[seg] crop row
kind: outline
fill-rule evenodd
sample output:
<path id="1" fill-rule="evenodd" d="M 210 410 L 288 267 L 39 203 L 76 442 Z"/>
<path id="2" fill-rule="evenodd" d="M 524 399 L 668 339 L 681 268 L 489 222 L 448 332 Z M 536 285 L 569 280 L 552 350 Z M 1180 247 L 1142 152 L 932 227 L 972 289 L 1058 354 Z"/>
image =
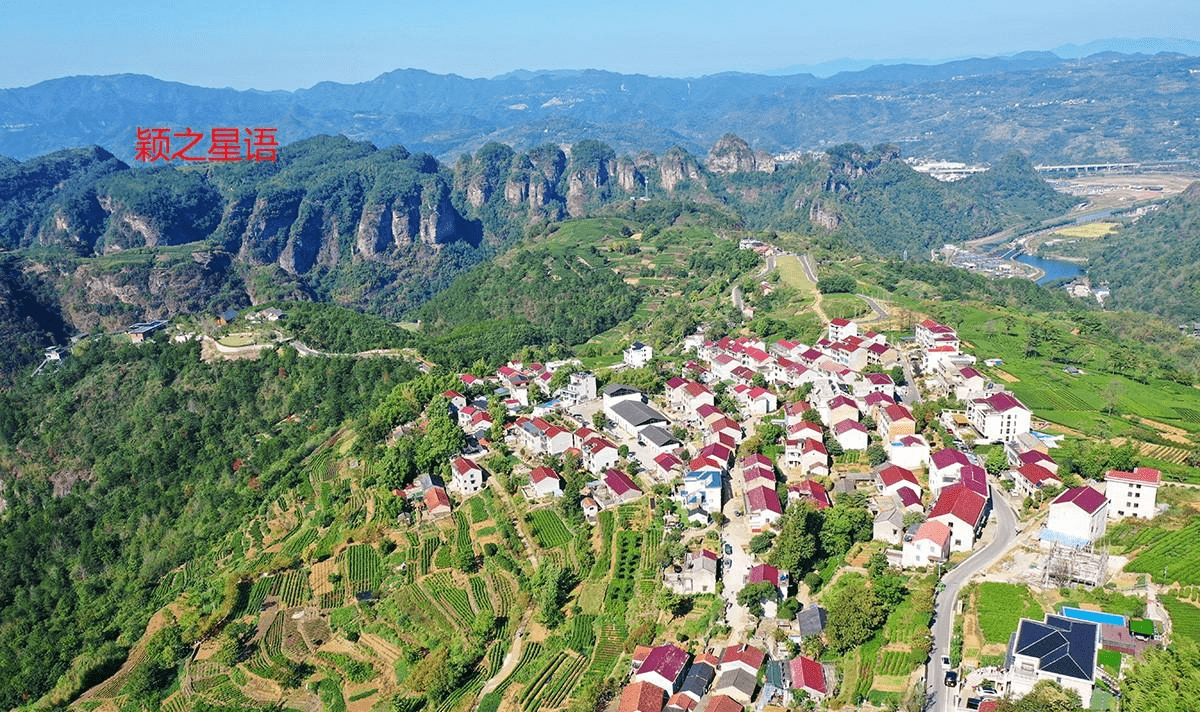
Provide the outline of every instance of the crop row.
<path id="1" fill-rule="evenodd" d="M 581 656 L 575 656 L 570 662 L 562 666 L 556 674 L 552 682 L 538 701 L 539 708 L 543 709 L 559 707 L 578 683 L 581 674 L 588 665 L 588 658 Z"/>
<path id="2" fill-rule="evenodd" d="M 468 626 L 473 622 L 474 612 L 471 607 L 468 594 L 465 590 L 455 586 L 448 573 L 439 573 L 426 578 L 424 582 L 433 600 L 440 602 L 447 606 L 464 626 Z"/>
<path id="3" fill-rule="evenodd" d="M 469 577 L 469 583 L 470 589 L 474 603 L 474 607 L 478 610 L 485 611 L 489 614 L 493 614 L 492 607 L 486 584 L 480 576 L 475 575 Z"/>
<path id="4" fill-rule="evenodd" d="M 588 615 L 578 615 L 572 619 L 569 633 L 566 640 L 568 647 L 584 655 L 588 653 L 594 645 L 596 640 L 594 625 L 596 616 Z"/>
<path id="5" fill-rule="evenodd" d="M 489 575 L 489 579 L 492 587 L 496 593 L 496 597 L 492 599 L 495 615 L 499 617 L 508 617 L 513 605 L 515 597 L 511 584 L 506 576 L 497 570 L 492 570 Z"/>
<path id="6" fill-rule="evenodd" d="M 288 571 L 272 579 L 273 583 L 270 594 L 278 597 L 284 607 L 292 607 L 301 605 L 312 596 L 309 588 L 307 575 L 300 571 Z"/>
<path id="7" fill-rule="evenodd" d="M 500 683 L 494 691 L 495 694 L 502 696 L 504 692 L 515 680 L 541 653 L 541 645 L 536 642 L 527 642 L 522 650 L 517 664 L 507 677 Z"/>
<path id="8" fill-rule="evenodd" d="M 316 539 L 317 535 L 316 529 L 311 527 L 307 527 L 302 530 L 290 536 L 285 544 L 281 547 L 281 553 L 290 556 L 298 556 Z"/>
<path id="9" fill-rule="evenodd" d="M 568 542 L 572 536 L 561 519 L 552 509 L 545 508 L 534 511 L 530 514 L 533 533 L 542 547 L 549 549 L 557 548 Z"/>
<path id="10" fill-rule="evenodd" d="M 560 651 L 544 666 L 531 683 L 527 686 L 517 700 L 522 703 L 525 712 L 531 712 L 538 708 L 539 698 L 543 688 L 549 683 L 551 678 L 561 665 L 569 659 L 568 653 Z"/>
<path id="11" fill-rule="evenodd" d="M 251 613 L 258 613 L 265 598 L 274 584 L 274 577 L 259 577 L 252 582 L 243 582 L 240 586 L 248 586 L 249 589 L 241 606 L 233 612 L 231 618 L 236 619 Z"/>
<path id="12" fill-rule="evenodd" d="M 439 539 L 435 537 L 428 537 L 422 541 L 420 562 L 421 566 L 421 574 L 424 575 L 429 573 L 434 555 L 438 548 L 440 543 Z"/>
<path id="13" fill-rule="evenodd" d="M 1184 584 L 1200 584 L 1200 522 L 1195 522 L 1184 528 L 1164 535 L 1137 556 L 1126 566 L 1126 570 L 1150 574 L 1156 582 L 1163 583 L 1178 582 Z"/>
<path id="14" fill-rule="evenodd" d="M 366 544 L 360 544 L 347 548 L 345 555 L 347 565 L 347 577 L 350 583 L 350 590 L 355 593 L 366 591 L 378 591 L 382 578 L 382 561 L 380 556 L 373 546 Z"/>
<path id="15" fill-rule="evenodd" d="M 919 660 L 914 660 L 914 656 L 911 652 L 891 650 L 893 651 L 882 651 L 880 655 L 880 661 L 877 667 L 880 674 L 887 675 L 907 675 L 919 664 Z"/>

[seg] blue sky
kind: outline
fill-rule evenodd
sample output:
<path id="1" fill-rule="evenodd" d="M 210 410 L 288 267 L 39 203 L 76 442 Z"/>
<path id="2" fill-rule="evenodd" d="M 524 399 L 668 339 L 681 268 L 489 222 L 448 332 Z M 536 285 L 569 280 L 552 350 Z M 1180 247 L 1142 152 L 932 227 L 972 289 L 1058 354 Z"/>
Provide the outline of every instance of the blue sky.
<path id="1" fill-rule="evenodd" d="M 130 2 L 26 1 L 4 6 L 0 23 L 0 87 L 24 86 L 47 79 L 76 74 L 141 73 L 197 85 L 290 90 L 323 81 L 361 82 L 390 70 L 408 67 L 484 78 L 516 69 L 592 68 L 665 76 L 695 76 L 728 70 L 760 72 L 843 59 L 942 59 L 1003 54 L 1118 37 L 1165 37 L 1200 40 L 1200 15 L 1193 0 L 1010 0 L 850 1 L 804 0 L 713 2 L 706 0 L 613 0 L 575 4 L 561 0 L 406 2 L 390 5 L 358 0 L 209 2 L 171 5 L 143 0 Z"/>

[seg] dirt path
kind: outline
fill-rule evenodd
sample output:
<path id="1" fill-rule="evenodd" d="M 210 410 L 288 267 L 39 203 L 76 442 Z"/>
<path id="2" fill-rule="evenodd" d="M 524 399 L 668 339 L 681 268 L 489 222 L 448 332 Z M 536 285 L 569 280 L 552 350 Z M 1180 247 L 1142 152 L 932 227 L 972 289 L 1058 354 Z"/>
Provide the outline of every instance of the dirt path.
<path id="1" fill-rule="evenodd" d="M 168 612 L 174 616 L 173 605 L 168 605 L 155 613 L 151 618 L 142 636 L 131 650 L 125 661 L 115 674 L 98 683 L 83 693 L 76 701 L 82 701 L 94 698 L 98 690 L 102 688 L 111 680 L 127 676 L 137 664 L 141 661 L 144 649 L 152 636 L 166 625 Z"/>
<path id="2" fill-rule="evenodd" d="M 487 681 L 480 692 L 480 696 L 490 693 L 515 669 L 520 660 L 525 638 L 525 633 L 532 611 L 528 609 L 517 626 L 513 644 L 503 661 L 501 667 L 493 677 Z"/>

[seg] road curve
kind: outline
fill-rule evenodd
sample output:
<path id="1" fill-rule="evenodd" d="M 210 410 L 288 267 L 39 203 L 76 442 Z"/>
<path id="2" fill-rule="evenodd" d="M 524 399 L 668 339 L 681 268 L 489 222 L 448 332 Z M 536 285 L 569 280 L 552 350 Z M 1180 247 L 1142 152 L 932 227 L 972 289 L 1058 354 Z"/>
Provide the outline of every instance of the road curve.
<path id="1" fill-rule="evenodd" d="M 1012 548 L 1016 540 L 1016 517 L 1006 499 L 992 487 L 991 491 L 996 530 L 992 541 L 942 577 L 943 588 L 935 598 L 935 619 L 933 629 L 933 647 L 926 668 L 927 710 L 934 712 L 950 712 L 955 709 L 954 698 L 957 690 L 946 688 L 943 683 L 945 668 L 941 663 L 941 656 L 949 655 L 955 603 L 964 584 L 977 573 L 999 560 Z"/>

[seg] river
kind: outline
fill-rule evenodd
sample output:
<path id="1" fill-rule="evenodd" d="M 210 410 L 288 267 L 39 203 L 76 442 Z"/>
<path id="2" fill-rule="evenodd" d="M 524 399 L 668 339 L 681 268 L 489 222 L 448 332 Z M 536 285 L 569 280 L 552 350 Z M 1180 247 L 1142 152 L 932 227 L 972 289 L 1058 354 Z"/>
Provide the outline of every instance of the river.
<path id="1" fill-rule="evenodd" d="M 1047 259 L 1022 253 L 1014 258 L 1018 261 L 1030 265 L 1043 271 L 1044 275 L 1036 282 L 1040 285 L 1045 284 L 1051 281 L 1066 278 L 1074 278 L 1084 275 L 1084 264 L 1059 260 Z"/>

